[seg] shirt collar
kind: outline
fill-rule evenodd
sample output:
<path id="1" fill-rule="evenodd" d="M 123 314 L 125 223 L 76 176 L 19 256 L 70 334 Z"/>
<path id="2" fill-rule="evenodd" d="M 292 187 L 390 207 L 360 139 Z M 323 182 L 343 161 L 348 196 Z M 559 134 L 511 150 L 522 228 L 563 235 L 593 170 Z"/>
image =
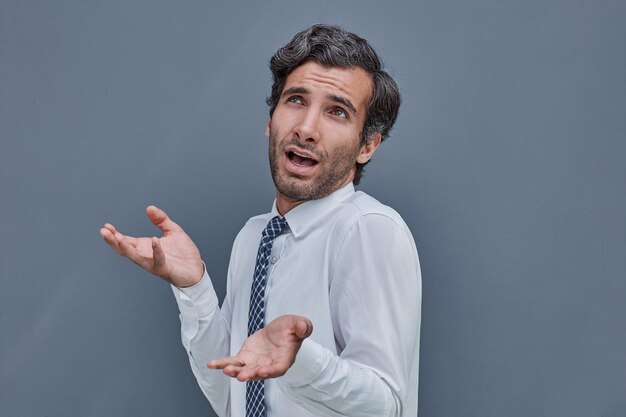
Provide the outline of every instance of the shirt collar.
<path id="1" fill-rule="evenodd" d="M 350 195 L 354 193 L 354 187 L 351 181 L 348 184 L 325 197 L 321 199 L 306 201 L 292 209 L 285 215 L 290 230 L 296 238 L 305 233 L 312 224 L 340 202 L 344 200 Z M 271 218 L 279 214 L 276 205 L 275 199 L 273 205 L 271 212 Z"/>

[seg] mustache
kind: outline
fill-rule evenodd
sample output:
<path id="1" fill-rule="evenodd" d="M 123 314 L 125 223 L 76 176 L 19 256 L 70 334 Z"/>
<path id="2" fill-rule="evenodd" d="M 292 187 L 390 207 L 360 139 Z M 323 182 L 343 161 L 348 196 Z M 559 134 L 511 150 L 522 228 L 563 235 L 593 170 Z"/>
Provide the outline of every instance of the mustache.
<path id="1" fill-rule="evenodd" d="M 315 145 L 311 144 L 306 144 L 308 143 L 302 144 L 298 138 L 294 137 L 293 138 L 284 140 L 281 145 L 283 152 L 287 147 L 292 146 L 298 149 L 309 152 L 315 155 L 317 159 L 321 161 L 326 156 L 325 152 L 318 150 Z"/>

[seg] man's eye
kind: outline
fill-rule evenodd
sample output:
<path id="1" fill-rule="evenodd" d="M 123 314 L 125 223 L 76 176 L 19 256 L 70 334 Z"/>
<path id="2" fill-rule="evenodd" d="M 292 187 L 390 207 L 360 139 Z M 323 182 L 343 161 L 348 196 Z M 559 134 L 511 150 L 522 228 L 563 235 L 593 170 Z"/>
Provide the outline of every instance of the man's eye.
<path id="1" fill-rule="evenodd" d="M 299 104 L 303 104 L 303 101 L 301 97 L 297 96 L 292 96 L 287 99 L 287 102 Z"/>
<path id="2" fill-rule="evenodd" d="M 331 111 L 331 115 L 332 114 L 338 117 L 344 118 L 348 118 L 348 114 L 344 110 L 340 108 L 336 108 Z"/>

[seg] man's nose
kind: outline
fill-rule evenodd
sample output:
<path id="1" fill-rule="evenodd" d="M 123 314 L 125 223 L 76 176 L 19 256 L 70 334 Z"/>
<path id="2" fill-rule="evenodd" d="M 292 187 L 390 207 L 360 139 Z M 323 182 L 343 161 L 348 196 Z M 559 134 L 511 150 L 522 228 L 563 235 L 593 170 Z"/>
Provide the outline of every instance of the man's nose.
<path id="1" fill-rule="evenodd" d="M 311 107 L 305 112 L 303 112 L 301 118 L 295 126 L 295 134 L 301 142 L 313 143 L 317 143 L 320 137 L 319 132 L 320 112 Z"/>

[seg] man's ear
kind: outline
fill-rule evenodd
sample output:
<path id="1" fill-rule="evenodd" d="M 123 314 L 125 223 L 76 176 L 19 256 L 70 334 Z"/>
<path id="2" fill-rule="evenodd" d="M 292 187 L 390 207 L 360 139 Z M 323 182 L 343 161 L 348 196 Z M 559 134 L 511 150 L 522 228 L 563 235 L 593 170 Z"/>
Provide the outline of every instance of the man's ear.
<path id="1" fill-rule="evenodd" d="M 270 132 L 270 127 L 271 119 L 272 118 L 268 119 L 267 124 L 265 130 L 265 136 L 269 138 Z"/>
<path id="2" fill-rule="evenodd" d="M 359 154 L 357 157 L 357 163 L 364 164 L 368 162 L 380 144 L 382 140 L 382 136 L 380 132 L 376 132 L 366 143 L 364 143 L 361 147 Z"/>

